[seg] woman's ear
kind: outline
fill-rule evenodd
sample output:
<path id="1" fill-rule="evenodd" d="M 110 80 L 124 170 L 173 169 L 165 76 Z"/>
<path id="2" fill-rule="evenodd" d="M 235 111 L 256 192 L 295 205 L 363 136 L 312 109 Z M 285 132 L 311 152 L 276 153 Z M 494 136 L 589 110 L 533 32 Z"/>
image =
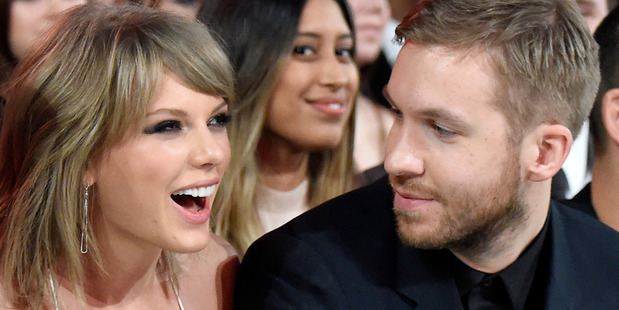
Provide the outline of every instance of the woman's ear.
<path id="1" fill-rule="evenodd" d="M 84 173 L 82 180 L 82 184 L 86 187 L 92 186 L 96 181 L 96 170 L 94 166 L 95 165 L 89 164 L 88 167 Z"/>
<path id="2" fill-rule="evenodd" d="M 613 88 L 606 92 L 602 100 L 602 119 L 605 128 L 611 140 L 613 140 L 609 142 L 619 145 L 619 88 Z"/>
<path id="3" fill-rule="evenodd" d="M 547 180 L 553 177 L 559 170 L 568 156 L 573 142 L 573 138 L 569 129 L 563 125 L 553 124 L 542 124 L 533 131 L 526 135 L 523 141 L 523 156 L 521 156 L 521 164 L 525 171 L 525 176 L 528 181 L 539 182 Z"/>

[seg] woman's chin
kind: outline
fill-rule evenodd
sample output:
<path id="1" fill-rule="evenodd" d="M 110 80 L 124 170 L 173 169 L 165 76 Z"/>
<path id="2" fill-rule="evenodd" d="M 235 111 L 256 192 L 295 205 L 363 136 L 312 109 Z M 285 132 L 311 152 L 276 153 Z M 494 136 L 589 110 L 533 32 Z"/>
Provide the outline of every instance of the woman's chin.
<path id="1" fill-rule="evenodd" d="M 193 253 L 198 252 L 204 249 L 208 244 L 211 238 L 210 237 L 210 233 L 199 237 L 197 236 L 193 238 L 188 238 L 178 243 L 174 246 L 168 250 L 178 253 Z"/>

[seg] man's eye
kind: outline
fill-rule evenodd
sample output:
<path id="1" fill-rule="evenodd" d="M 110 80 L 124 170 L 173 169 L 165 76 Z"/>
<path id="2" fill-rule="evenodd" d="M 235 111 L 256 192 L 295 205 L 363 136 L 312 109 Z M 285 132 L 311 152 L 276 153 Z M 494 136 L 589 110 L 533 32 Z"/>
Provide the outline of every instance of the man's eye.
<path id="1" fill-rule="evenodd" d="M 433 124 L 434 129 L 437 134 L 442 137 L 451 137 L 456 134 L 452 131 L 447 129 L 442 126 L 437 124 Z"/>
<path id="2" fill-rule="evenodd" d="M 177 121 L 170 120 L 166 120 L 158 123 L 155 125 L 146 129 L 144 133 L 148 134 L 163 133 L 167 133 L 177 131 L 182 129 L 181 123 Z"/>
<path id="3" fill-rule="evenodd" d="M 208 125 L 208 126 L 212 126 L 223 127 L 230 122 L 232 118 L 231 115 L 221 113 L 223 114 L 219 114 L 209 120 Z"/>
<path id="4" fill-rule="evenodd" d="M 401 119 L 403 116 L 402 112 L 399 109 L 392 105 L 390 105 L 389 110 L 394 116 L 397 119 Z"/>

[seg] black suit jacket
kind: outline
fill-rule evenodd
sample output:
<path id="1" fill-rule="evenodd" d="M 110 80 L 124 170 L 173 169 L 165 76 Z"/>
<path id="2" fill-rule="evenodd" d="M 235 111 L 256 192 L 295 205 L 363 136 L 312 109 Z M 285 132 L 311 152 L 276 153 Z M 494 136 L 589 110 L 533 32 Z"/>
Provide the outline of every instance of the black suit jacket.
<path id="1" fill-rule="evenodd" d="M 330 201 L 306 213 L 255 242 L 246 253 L 238 273 L 235 295 L 236 309 L 462 309 L 459 295 L 453 279 L 447 270 L 453 256 L 447 250 L 422 250 L 403 245 L 397 235 L 392 207 L 393 194 L 386 177 L 375 183 Z M 546 301 L 545 309 L 617 309 L 619 305 L 619 233 L 604 225 L 569 208 L 552 203 L 547 238 L 548 265 L 542 269 L 545 278 L 543 287 L 533 287 Z"/>

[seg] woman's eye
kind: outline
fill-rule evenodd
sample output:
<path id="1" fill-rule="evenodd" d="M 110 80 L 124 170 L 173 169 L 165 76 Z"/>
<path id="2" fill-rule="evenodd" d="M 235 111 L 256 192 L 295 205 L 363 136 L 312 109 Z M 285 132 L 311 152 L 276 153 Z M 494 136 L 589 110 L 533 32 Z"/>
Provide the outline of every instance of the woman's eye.
<path id="1" fill-rule="evenodd" d="M 295 46 L 293 49 L 293 54 L 301 56 L 308 56 L 314 54 L 314 49 L 310 46 L 304 45 L 306 46 Z"/>
<path id="2" fill-rule="evenodd" d="M 223 114 L 219 114 L 209 120 L 208 125 L 208 126 L 212 126 L 223 127 L 228 124 L 231 120 L 232 119 L 231 115 L 221 113 Z"/>
<path id="3" fill-rule="evenodd" d="M 158 123 L 155 125 L 146 129 L 144 132 L 147 134 L 163 133 L 167 133 L 177 131 L 182 129 L 182 126 L 180 122 L 171 120 L 167 120 Z"/>
<path id="4" fill-rule="evenodd" d="M 351 48 L 342 48 L 336 50 L 336 55 L 340 57 L 351 58 L 352 58 L 353 53 L 353 49 Z"/>

